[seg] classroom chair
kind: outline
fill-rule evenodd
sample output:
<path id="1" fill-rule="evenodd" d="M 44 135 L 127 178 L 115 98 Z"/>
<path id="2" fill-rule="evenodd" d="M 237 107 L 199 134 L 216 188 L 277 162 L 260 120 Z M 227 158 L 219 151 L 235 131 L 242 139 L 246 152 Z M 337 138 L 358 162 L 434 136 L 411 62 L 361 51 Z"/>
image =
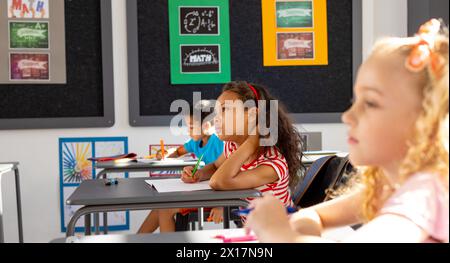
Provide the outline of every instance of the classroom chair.
<path id="1" fill-rule="evenodd" d="M 303 208 L 312 206 L 332 199 L 333 194 L 338 187 L 346 183 L 354 174 L 354 169 L 347 157 L 327 156 L 316 160 L 309 168 L 303 176 L 300 181 L 294 189 L 292 197 L 294 204 L 298 207 Z"/>

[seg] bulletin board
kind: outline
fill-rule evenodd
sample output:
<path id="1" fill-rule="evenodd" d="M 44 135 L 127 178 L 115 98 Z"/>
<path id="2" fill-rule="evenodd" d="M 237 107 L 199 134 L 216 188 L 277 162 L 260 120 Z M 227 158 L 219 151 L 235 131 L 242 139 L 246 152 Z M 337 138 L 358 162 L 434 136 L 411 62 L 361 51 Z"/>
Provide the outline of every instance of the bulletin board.
<path id="1" fill-rule="evenodd" d="M 302 66 L 264 66 L 263 45 L 262 7 L 261 0 L 229 0 L 229 20 L 231 59 L 231 79 L 258 83 L 269 87 L 271 93 L 285 105 L 295 121 L 299 123 L 339 123 L 341 114 L 349 107 L 353 94 L 352 90 L 356 72 L 362 60 L 362 8 L 361 0 L 326 0 L 328 32 L 328 63 L 324 65 Z M 171 103 L 180 99 L 193 102 L 193 92 L 201 92 L 203 99 L 215 99 L 220 95 L 223 84 L 171 84 L 170 39 L 168 0 L 147 1 L 143 0 L 127 0 L 127 14 L 130 126 L 169 126 L 172 116 L 178 114 L 170 112 Z"/>
<path id="2" fill-rule="evenodd" d="M 56 59 L 65 58 L 65 70 L 61 67 L 50 67 L 50 73 L 51 79 L 44 73 L 41 81 L 0 82 L 0 129 L 36 129 L 59 128 L 110 127 L 114 124 L 114 92 L 112 48 L 112 33 L 111 0 L 83 0 L 71 1 L 67 0 L 33 1 L 38 5 L 49 4 L 44 15 L 37 14 L 35 19 L 31 15 L 18 13 L 12 17 L 9 5 L 14 1 L 8 0 L 0 0 L 0 20 L 2 27 L 9 23 L 10 29 L 0 31 L 3 44 L 8 43 L 9 35 L 12 29 L 23 27 L 36 36 L 43 34 L 48 38 L 37 42 L 15 41 L 23 48 L 37 47 L 41 53 L 49 54 L 42 60 L 35 63 L 48 64 L 56 63 Z M 8 59 L 2 60 L 1 70 L 6 70 L 10 67 Z M 63 17 L 62 26 L 51 22 L 57 17 Z M 55 8 L 56 3 L 63 4 L 64 8 Z M 24 7 L 23 12 L 32 11 L 29 7 Z M 41 24 L 37 31 L 35 25 L 36 21 Z M 62 41 L 54 35 L 64 35 Z M 26 5 L 30 1 L 16 1 Z M 49 28 L 41 27 L 46 24 L 50 21 Z M 29 52 L 29 49 L 20 49 L 21 52 Z M 65 56 L 61 53 L 57 50 L 65 50 Z M 10 43 L 9 49 L 17 47 Z M 7 51 L 1 56 L 10 56 Z M 15 6 L 13 12 L 21 7 Z M 35 11 L 40 11 L 36 6 Z"/>

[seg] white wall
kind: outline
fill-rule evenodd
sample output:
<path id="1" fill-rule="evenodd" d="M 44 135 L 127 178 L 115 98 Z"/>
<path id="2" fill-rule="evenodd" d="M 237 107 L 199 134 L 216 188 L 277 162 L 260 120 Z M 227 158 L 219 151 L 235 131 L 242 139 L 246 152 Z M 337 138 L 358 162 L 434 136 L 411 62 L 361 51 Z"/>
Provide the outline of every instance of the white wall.
<path id="1" fill-rule="evenodd" d="M 113 128 L 103 129 L 36 130 L 24 131 L 0 131 L 0 161 L 20 161 L 24 230 L 25 242 L 47 242 L 55 238 L 64 236 L 60 231 L 60 215 L 58 155 L 58 137 L 92 137 L 115 136 L 129 136 L 129 150 L 140 154 L 146 154 L 147 146 L 152 143 L 157 143 L 160 137 L 175 143 L 181 143 L 186 139 L 171 136 L 168 129 L 164 127 L 156 128 L 131 128 L 128 123 L 127 60 L 125 0 L 112 0 L 113 10 L 113 25 L 115 97 L 116 124 Z M 364 36 L 364 54 L 367 54 L 376 37 L 383 35 L 405 35 L 407 31 L 406 8 L 406 0 L 364 0 L 363 26 Z M 323 132 L 323 149 L 329 149 L 346 151 L 346 127 L 341 124 L 318 124 L 316 125 L 303 125 L 300 130 Z M 5 214 L 4 222 L 6 229 L 5 237 L 6 241 L 13 242 L 17 241 L 15 213 Z M 3 184 L 3 190 L 6 191 L 5 210 L 15 210 L 14 203 L 13 181 L 8 177 Z M 136 231 L 143 218 L 144 212 L 132 213 L 131 224 L 132 231 Z"/>
<path id="2" fill-rule="evenodd" d="M 391 36 L 403 37 L 407 36 L 407 0 L 363 0 L 363 56 L 365 59 L 369 55 L 372 46 L 378 38 L 382 37 Z"/>

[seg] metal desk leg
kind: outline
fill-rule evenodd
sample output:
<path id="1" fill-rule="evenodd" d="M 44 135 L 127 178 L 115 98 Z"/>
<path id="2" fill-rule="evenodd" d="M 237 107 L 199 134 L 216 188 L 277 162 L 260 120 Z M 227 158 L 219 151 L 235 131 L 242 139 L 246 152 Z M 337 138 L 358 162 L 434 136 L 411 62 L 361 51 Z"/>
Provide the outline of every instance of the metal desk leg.
<path id="1" fill-rule="evenodd" d="M 23 243 L 23 228 L 22 217 L 21 198 L 19 171 L 17 167 L 14 171 L 15 173 L 16 194 L 17 209 L 18 225 L 19 243 Z"/>
<path id="2" fill-rule="evenodd" d="M 90 214 L 86 214 L 85 217 L 85 234 L 86 236 L 90 236 L 91 234 L 91 216 Z"/>
<path id="3" fill-rule="evenodd" d="M 107 235 L 108 233 L 108 225 L 107 221 L 108 222 L 107 218 L 107 214 L 106 212 L 104 213 L 103 214 L 104 230 L 104 234 Z"/>
<path id="4" fill-rule="evenodd" d="M 99 217 L 99 213 L 95 213 L 94 216 L 94 223 L 95 235 L 99 235 L 100 233 L 100 228 L 99 224 L 100 226 Z"/>
<path id="5" fill-rule="evenodd" d="M 101 171 L 96 175 L 97 176 L 93 179 L 102 179 L 100 178 L 105 179 L 107 178 L 108 169 L 105 169 Z"/>
<path id="6" fill-rule="evenodd" d="M 100 233 L 99 220 L 99 213 L 95 213 L 94 216 L 94 223 L 96 234 L 97 235 L 101 234 Z M 108 226 L 107 217 L 107 213 L 103 213 L 103 220 L 104 234 L 107 234 L 108 232 Z M 108 169 L 105 169 L 98 173 L 98 174 L 96 178 L 98 179 L 102 178 L 103 179 L 107 179 L 107 175 L 109 171 Z"/>
<path id="7" fill-rule="evenodd" d="M 229 207 L 224 207 L 224 229 L 230 229 L 230 220 Z"/>
<path id="8" fill-rule="evenodd" d="M 204 223 L 203 225 L 204 219 L 204 208 L 199 208 L 198 211 L 198 230 L 203 230 L 203 229 Z"/>

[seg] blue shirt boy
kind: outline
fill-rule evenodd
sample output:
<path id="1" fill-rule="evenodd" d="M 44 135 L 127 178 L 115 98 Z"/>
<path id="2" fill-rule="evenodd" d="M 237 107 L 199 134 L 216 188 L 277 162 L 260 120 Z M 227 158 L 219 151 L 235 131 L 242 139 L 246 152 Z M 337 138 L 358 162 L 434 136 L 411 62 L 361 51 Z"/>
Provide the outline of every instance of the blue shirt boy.
<path id="1" fill-rule="evenodd" d="M 208 140 L 207 145 L 201 145 L 203 140 L 195 141 L 192 139 L 185 144 L 184 143 L 184 147 L 188 153 L 194 153 L 199 159 L 204 154 L 203 160 L 205 163 L 207 165 L 214 162 L 222 155 L 224 147 L 224 143 L 220 140 L 216 134 L 212 134 Z"/>

